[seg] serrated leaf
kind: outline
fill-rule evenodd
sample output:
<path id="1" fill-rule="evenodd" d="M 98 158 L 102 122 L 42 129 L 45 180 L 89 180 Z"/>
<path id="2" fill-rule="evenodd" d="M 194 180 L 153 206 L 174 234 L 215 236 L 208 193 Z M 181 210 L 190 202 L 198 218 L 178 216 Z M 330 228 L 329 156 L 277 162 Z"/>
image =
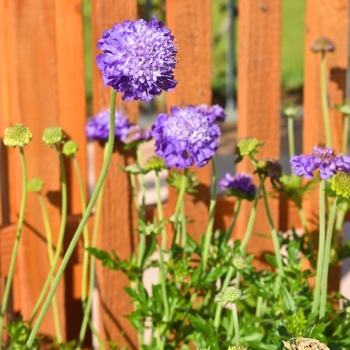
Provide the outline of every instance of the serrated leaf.
<path id="1" fill-rule="evenodd" d="M 204 335 L 209 336 L 213 331 L 212 327 L 209 324 L 209 323 L 198 315 L 196 315 L 190 314 L 189 317 L 191 324 L 197 331 L 202 333 Z"/>

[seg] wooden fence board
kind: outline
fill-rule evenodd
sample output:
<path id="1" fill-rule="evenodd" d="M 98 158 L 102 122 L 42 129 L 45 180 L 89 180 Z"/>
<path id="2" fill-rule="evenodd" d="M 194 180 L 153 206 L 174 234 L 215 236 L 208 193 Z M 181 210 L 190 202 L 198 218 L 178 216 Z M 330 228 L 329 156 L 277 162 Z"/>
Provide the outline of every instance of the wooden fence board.
<path id="1" fill-rule="evenodd" d="M 211 104 L 211 0 L 167 0 L 166 5 L 166 20 L 168 28 L 172 30 L 178 50 L 177 57 L 179 61 L 175 70 L 175 77 L 178 81 L 178 84 L 174 91 L 168 93 L 168 99 L 167 101 L 168 109 L 172 106 L 181 106 L 185 107 L 189 105 Z M 195 171 L 197 179 L 202 185 L 198 194 L 190 196 L 185 195 L 186 215 L 192 219 L 194 219 L 194 223 L 188 225 L 188 229 L 191 235 L 199 240 L 206 230 L 208 219 L 208 210 L 210 198 L 211 174 L 211 165 L 209 164 L 202 168 L 191 169 L 191 171 Z M 175 191 L 169 187 L 168 211 L 168 215 L 172 214 L 175 208 L 177 197 Z"/>
<path id="2" fill-rule="evenodd" d="M 127 259 L 135 249 L 137 243 L 135 234 L 136 222 L 136 214 L 133 203 L 127 175 L 119 170 L 118 165 L 124 166 L 135 162 L 135 153 L 122 151 L 122 145 L 118 142 L 115 147 L 105 185 L 102 214 L 100 224 L 98 247 L 107 251 L 114 249 L 122 259 Z M 102 338 L 117 341 L 123 332 L 123 339 L 122 344 L 128 343 L 131 348 L 136 348 L 136 334 L 124 316 L 132 311 L 132 306 L 129 298 L 123 289 L 128 283 L 127 279 L 120 273 L 103 268 L 98 263 L 97 274 L 98 304 L 98 328 Z M 136 1 L 132 0 L 122 2 L 94 0 L 92 4 L 93 42 L 94 46 L 102 36 L 103 31 L 111 28 L 116 23 L 120 23 L 126 20 L 135 20 L 137 15 Z M 93 87 L 94 96 L 93 103 L 93 110 L 95 115 L 102 110 L 108 108 L 111 90 L 103 85 L 101 73 L 94 64 Z M 122 103 L 118 95 L 117 108 L 123 110 L 128 118 L 133 122 L 137 122 L 137 116 L 138 106 L 137 102 L 127 103 Z M 101 168 L 103 149 L 97 145 L 96 149 L 96 176 L 98 176 Z M 94 47 L 94 57 L 98 54 L 98 50 Z"/>
<path id="3" fill-rule="evenodd" d="M 266 143 L 259 150 L 259 160 L 266 157 L 279 159 L 280 140 L 280 67 L 281 21 L 281 2 L 277 0 L 267 0 L 263 2 L 245 1 L 239 1 L 238 85 L 238 136 L 238 140 L 247 137 L 254 137 Z M 253 236 L 248 245 L 248 251 L 260 257 L 264 250 L 271 250 L 272 242 L 263 237 Z M 257 216 L 253 230 L 256 233 L 266 233 L 270 231 L 262 201 L 260 201 Z M 244 234 L 251 208 L 251 204 L 243 203 L 241 211 L 241 217 L 237 223 L 237 230 L 241 239 Z M 268 200 L 276 226 L 278 222 L 278 202 L 274 200 Z M 252 173 L 252 166 L 247 162 L 243 162 L 237 166 L 240 172 Z"/>

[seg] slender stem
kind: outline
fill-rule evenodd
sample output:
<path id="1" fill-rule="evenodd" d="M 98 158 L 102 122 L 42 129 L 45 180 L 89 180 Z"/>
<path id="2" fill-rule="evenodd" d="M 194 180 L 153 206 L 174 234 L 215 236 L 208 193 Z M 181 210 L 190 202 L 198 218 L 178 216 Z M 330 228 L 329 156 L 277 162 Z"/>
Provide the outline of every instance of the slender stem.
<path id="1" fill-rule="evenodd" d="M 54 258 L 51 229 L 49 219 L 44 200 L 42 194 L 38 191 L 38 198 L 42 213 L 46 235 L 48 253 L 50 264 L 50 268 L 53 264 Z M 52 303 L 53 315 L 56 334 L 57 339 L 58 343 L 62 343 L 63 339 L 61 333 L 59 317 L 58 307 L 56 295 L 53 296 Z M 51 277 L 51 284 L 53 280 Z"/>
<path id="2" fill-rule="evenodd" d="M 100 349 L 101 350 L 107 350 L 103 343 L 103 342 L 94 325 L 90 319 L 89 324 L 90 328 L 93 334 L 96 338 L 98 342 Z"/>
<path id="3" fill-rule="evenodd" d="M 182 236 L 181 245 L 182 247 L 186 247 L 187 243 L 187 225 L 185 211 L 185 205 L 184 201 L 182 201 L 181 206 L 181 230 Z"/>
<path id="4" fill-rule="evenodd" d="M 155 182 L 157 202 L 157 208 L 159 221 L 162 222 L 164 218 L 162 202 L 161 196 L 160 185 L 159 173 L 157 170 L 155 173 Z M 162 244 L 161 246 L 162 250 L 165 250 L 167 245 L 167 234 L 165 225 L 163 222 L 162 237 Z"/>
<path id="5" fill-rule="evenodd" d="M 232 278 L 234 270 L 234 266 L 231 264 L 227 273 L 224 281 L 220 290 L 221 291 L 223 291 L 227 289 Z M 217 302 L 216 308 L 214 322 L 214 326 L 215 330 L 218 330 L 219 325 L 220 321 L 223 304 L 224 303 L 220 302 L 218 304 Z"/>
<path id="6" fill-rule="evenodd" d="M 67 218 L 67 190 L 66 177 L 64 163 L 62 153 L 58 145 L 55 146 L 59 159 L 60 166 L 61 184 L 61 217 L 60 226 L 54 259 L 50 270 L 35 306 L 31 317 L 28 323 L 31 325 L 35 318 L 43 301 L 51 282 L 60 258 L 63 244 Z"/>
<path id="7" fill-rule="evenodd" d="M 59 268 L 51 289 L 33 328 L 26 343 L 25 349 L 31 349 L 36 335 L 42 322 L 52 298 L 58 286 L 60 280 L 68 263 L 71 256 L 84 228 L 91 213 L 99 192 L 104 182 L 110 161 L 112 155 L 114 143 L 115 108 L 116 94 L 114 90 L 112 92 L 110 114 L 110 124 L 108 148 L 106 157 L 104 161 L 98 181 L 89 203 L 80 223 L 63 258 L 61 265 Z"/>
<path id="8" fill-rule="evenodd" d="M 350 116 L 345 114 L 343 118 L 343 130 L 342 147 L 342 154 L 344 155 L 348 153 L 347 151 L 348 147 L 348 143 L 349 125 L 349 118 Z"/>
<path id="9" fill-rule="evenodd" d="M 82 276 L 81 295 L 81 299 L 83 306 L 86 301 L 87 295 L 86 296 L 87 290 L 87 277 L 88 273 L 89 255 L 85 248 L 89 247 L 89 240 L 88 225 L 85 225 L 83 232 L 83 244 L 84 248 L 83 257 Z M 79 188 L 81 204 L 81 209 L 83 213 L 86 209 L 86 199 L 84 186 L 82 177 L 79 164 L 75 156 L 72 157 L 74 166 L 76 170 Z"/>
<path id="10" fill-rule="evenodd" d="M 138 195 L 136 183 L 136 175 L 134 174 L 130 174 L 130 179 L 131 185 L 134 201 L 135 207 L 137 211 L 138 215 L 138 218 L 141 218 L 141 214 L 140 209 L 141 211 L 138 199 Z"/>
<path id="11" fill-rule="evenodd" d="M 322 268 L 324 256 L 325 248 L 325 180 L 321 180 L 319 190 L 319 242 L 317 264 L 316 279 L 315 283 L 314 292 L 314 298 L 312 308 L 312 313 L 316 312 L 319 308 L 320 300 L 320 293 L 322 274 Z"/>
<path id="12" fill-rule="evenodd" d="M 270 210 L 267 198 L 267 195 L 266 190 L 264 185 L 262 189 L 265 208 L 268 219 L 270 226 L 272 238 L 274 246 L 275 253 L 277 265 L 278 267 L 278 272 L 280 276 L 284 276 L 284 272 L 282 258 L 280 250 L 280 246 L 278 238 L 277 230 L 276 230 Z"/>
<path id="13" fill-rule="evenodd" d="M 232 313 L 234 326 L 235 332 L 235 343 L 237 347 L 240 345 L 240 341 L 239 326 L 238 316 L 237 307 L 235 303 L 233 303 L 232 306 Z"/>
<path id="14" fill-rule="evenodd" d="M 206 268 L 208 258 L 210 243 L 212 235 L 214 221 L 215 213 L 216 202 L 217 182 L 217 177 L 216 164 L 215 157 L 212 157 L 212 194 L 210 202 L 209 211 L 209 220 L 207 228 L 204 239 L 204 249 L 203 256 L 201 264 L 202 268 L 202 272 L 204 272 Z"/>
<path id="15" fill-rule="evenodd" d="M 17 230 L 10 263 L 2 302 L 1 306 L 0 321 L 0 332 L 2 332 L 3 326 L 3 321 L 7 307 L 9 297 L 12 283 L 15 266 L 17 254 L 18 249 L 21 236 L 24 219 L 25 210 L 27 194 L 27 171 L 23 147 L 19 147 L 21 163 L 22 173 L 22 193 L 20 209 Z M 2 347 L 2 338 L 0 335 L 0 350 Z"/>
<path id="16" fill-rule="evenodd" d="M 225 231 L 223 239 L 223 243 L 226 244 L 230 238 L 231 236 L 236 223 L 241 206 L 242 200 L 241 198 L 237 198 L 236 202 L 235 203 L 233 213 L 233 217 L 231 222 L 229 228 Z"/>
<path id="17" fill-rule="evenodd" d="M 298 207 L 298 212 L 301 223 L 304 229 L 305 235 L 306 233 L 309 237 L 309 233 L 307 221 L 305 214 L 305 213 L 302 207 L 300 207 L 302 206 Z"/>
<path id="18" fill-rule="evenodd" d="M 327 229 L 326 240 L 325 244 L 324 257 L 322 271 L 322 278 L 321 295 L 319 315 L 320 319 L 324 317 L 326 312 L 327 292 L 328 276 L 330 257 L 332 241 L 332 233 L 337 211 L 338 203 L 338 198 L 336 198 L 333 204 L 329 217 L 327 225 Z"/>
<path id="19" fill-rule="evenodd" d="M 327 94 L 327 84 L 326 71 L 327 73 L 326 66 L 326 55 L 323 51 L 321 57 L 320 73 L 321 77 L 321 94 L 322 110 L 323 114 L 325 131 L 326 139 L 326 146 L 332 148 L 331 129 L 330 120 L 328 107 Z"/>
<path id="20" fill-rule="evenodd" d="M 91 328 L 90 314 L 92 305 L 93 295 L 95 280 L 95 257 L 91 255 L 90 259 L 89 280 L 88 293 L 88 297 L 86 301 L 83 305 L 84 314 L 80 331 L 79 335 L 79 339 L 78 343 L 77 350 L 80 350 L 84 340 L 86 332 L 87 326 L 89 324 L 92 331 L 97 338 L 101 347 L 102 341 L 96 335 L 96 329 L 94 333 L 94 328 Z M 94 216 L 94 223 L 91 242 L 91 247 L 96 247 L 98 232 L 103 200 L 104 184 L 103 184 L 97 198 L 95 211 Z M 108 141 L 104 147 L 104 160 L 105 160 L 107 148 L 108 148 Z"/>
<path id="21" fill-rule="evenodd" d="M 338 209 L 337 216 L 336 220 L 334 233 L 333 238 L 333 243 L 336 248 L 338 247 L 339 242 L 340 238 L 340 234 L 342 230 L 345 217 L 347 210 L 341 210 L 339 207 Z M 340 206 L 344 203 L 346 206 L 347 208 L 347 204 L 345 201 L 341 203 Z"/>
<path id="22" fill-rule="evenodd" d="M 260 193 L 264 184 L 264 180 L 265 179 L 261 180 L 257 191 L 254 199 L 254 203 L 250 213 L 244 237 L 241 243 L 240 248 L 240 252 L 243 256 L 245 249 L 249 241 L 252 231 L 256 215 L 258 202 L 260 197 Z"/>
<path id="23" fill-rule="evenodd" d="M 287 120 L 288 137 L 289 155 L 290 158 L 294 156 L 295 154 L 295 144 L 294 139 L 295 141 L 294 134 L 294 118 L 292 117 L 288 117 Z"/>

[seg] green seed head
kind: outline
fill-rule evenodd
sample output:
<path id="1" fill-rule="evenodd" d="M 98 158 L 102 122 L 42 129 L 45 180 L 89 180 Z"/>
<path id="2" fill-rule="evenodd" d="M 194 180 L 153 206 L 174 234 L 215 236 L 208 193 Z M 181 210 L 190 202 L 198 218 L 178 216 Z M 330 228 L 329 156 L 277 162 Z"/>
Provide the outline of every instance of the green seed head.
<path id="1" fill-rule="evenodd" d="M 5 130 L 5 134 L 4 139 L 3 141 L 6 146 L 14 147 L 18 146 L 19 147 L 23 147 L 29 143 L 32 138 L 32 134 L 28 128 L 21 124 L 17 124 L 15 125 L 10 127 Z"/>
<path id="2" fill-rule="evenodd" d="M 50 145 L 51 147 L 57 144 L 57 143 L 61 143 L 63 141 L 64 135 L 61 127 L 50 127 L 45 129 L 42 137 L 42 141 L 47 145 Z"/>
<path id="3" fill-rule="evenodd" d="M 35 193 L 40 192 L 43 186 L 44 181 L 41 178 L 37 177 L 36 178 L 32 178 L 32 179 L 28 181 L 27 186 L 27 191 Z"/>
<path id="4" fill-rule="evenodd" d="M 228 303 L 234 303 L 239 300 L 242 296 L 242 291 L 232 286 L 230 286 L 223 291 L 218 294 L 217 296 L 219 301 L 225 302 Z"/>
<path id="5" fill-rule="evenodd" d="M 321 52 L 323 53 L 330 52 L 334 52 L 335 50 L 335 44 L 329 39 L 325 37 L 320 37 L 312 44 L 311 49 L 312 52 L 317 53 Z"/>
<path id="6" fill-rule="evenodd" d="M 79 145 L 75 142 L 71 140 L 70 140 L 66 142 L 65 142 L 62 149 L 62 153 L 68 157 L 73 156 L 76 154 L 79 149 Z"/>
<path id="7" fill-rule="evenodd" d="M 292 343 L 283 341 L 284 347 L 289 350 L 329 350 L 328 346 L 324 344 L 319 342 L 317 339 L 303 338 L 297 338 L 293 344 Z"/>
<path id="8" fill-rule="evenodd" d="M 283 108 L 283 113 L 286 117 L 290 118 L 294 118 L 300 113 L 301 109 L 301 107 L 300 106 L 296 106 L 289 104 Z"/>
<path id="9" fill-rule="evenodd" d="M 350 198 L 350 173 L 340 172 L 338 173 L 332 177 L 331 182 L 331 189 L 335 192 L 337 196 L 339 196 L 343 198 Z"/>
<path id="10" fill-rule="evenodd" d="M 258 162 L 256 171 L 259 173 L 264 174 L 274 180 L 279 180 L 279 179 L 282 175 L 282 169 L 281 164 L 277 160 L 270 158 L 266 159 L 265 159 Z"/>
<path id="11" fill-rule="evenodd" d="M 233 346 L 228 348 L 228 350 L 249 350 L 248 348 L 244 346 L 239 345 L 237 346 Z"/>
<path id="12" fill-rule="evenodd" d="M 249 156 L 257 152 L 257 148 L 262 145 L 256 138 L 243 138 L 245 139 L 241 139 L 237 144 L 236 149 L 236 154 L 238 154 L 240 156 Z"/>
<path id="13" fill-rule="evenodd" d="M 145 171 L 148 172 L 153 170 L 159 172 L 157 171 L 161 171 L 163 169 L 167 169 L 164 159 L 158 156 L 151 156 L 147 161 L 145 165 Z"/>
<path id="14" fill-rule="evenodd" d="M 241 270 L 247 267 L 248 265 L 248 264 L 245 258 L 241 256 L 237 256 L 233 258 L 233 263 L 234 267 L 238 270 Z"/>

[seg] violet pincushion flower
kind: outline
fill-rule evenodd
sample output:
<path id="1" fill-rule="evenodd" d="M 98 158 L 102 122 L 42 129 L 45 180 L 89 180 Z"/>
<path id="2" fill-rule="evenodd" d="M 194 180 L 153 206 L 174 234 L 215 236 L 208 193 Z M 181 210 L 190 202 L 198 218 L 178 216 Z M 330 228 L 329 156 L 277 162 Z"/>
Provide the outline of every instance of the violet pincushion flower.
<path id="1" fill-rule="evenodd" d="M 103 111 L 102 111 L 95 117 L 89 120 L 85 128 L 86 134 L 89 139 L 104 142 L 108 141 L 109 132 L 110 110 L 108 109 Z M 114 134 L 116 138 L 124 143 L 128 135 L 131 124 L 126 118 L 122 112 L 116 111 L 115 114 L 115 132 Z"/>
<path id="2" fill-rule="evenodd" d="M 137 21 L 125 21 L 120 24 L 115 24 L 113 28 L 105 31 L 102 37 L 97 43 L 97 47 L 105 53 L 97 56 L 96 62 L 98 67 L 102 73 L 105 86 L 110 86 L 117 92 L 123 93 L 122 99 L 126 101 L 139 100 L 146 102 L 152 100 L 155 95 L 159 95 L 163 90 L 170 91 L 174 89 L 177 83 L 174 79 L 174 70 L 176 63 L 176 58 L 177 46 L 173 44 L 174 37 L 164 23 L 157 20 L 155 14 L 151 22 L 146 22 L 141 19 Z"/>
<path id="3" fill-rule="evenodd" d="M 214 122 L 211 114 L 203 111 L 201 106 L 197 107 L 191 105 L 186 108 L 178 107 L 172 107 L 170 111 L 170 115 L 164 114 L 159 114 L 157 119 L 152 127 L 152 135 L 155 140 L 155 152 L 165 160 L 166 164 L 169 168 L 175 166 L 180 169 L 187 168 L 193 165 L 201 167 L 207 164 L 214 154 L 217 149 L 218 141 L 221 134 L 219 127 Z"/>
<path id="4" fill-rule="evenodd" d="M 227 196 L 235 196 L 240 198 L 244 198 L 250 200 L 254 199 L 257 191 L 257 188 L 253 182 L 252 176 L 248 174 L 242 173 L 237 174 L 233 177 L 230 173 L 226 173 L 224 178 L 218 181 L 219 186 L 220 185 L 221 189 L 225 191 Z"/>

